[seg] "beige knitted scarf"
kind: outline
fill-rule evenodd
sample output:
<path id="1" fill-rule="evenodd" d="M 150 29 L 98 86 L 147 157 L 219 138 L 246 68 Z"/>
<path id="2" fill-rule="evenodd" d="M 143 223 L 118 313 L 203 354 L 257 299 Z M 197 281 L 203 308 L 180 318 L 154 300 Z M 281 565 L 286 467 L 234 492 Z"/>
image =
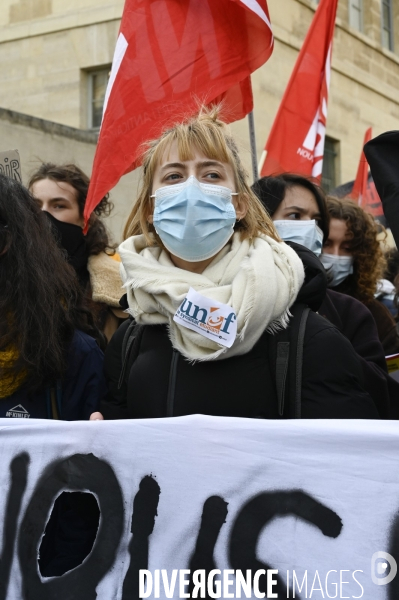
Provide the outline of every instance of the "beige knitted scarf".
<path id="1" fill-rule="evenodd" d="M 131 237 L 120 245 L 119 250 L 122 262 L 121 274 L 127 293 L 130 313 L 139 324 L 167 324 L 173 347 L 189 360 L 214 360 L 245 354 L 251 350 L 265 330 L 273 332 L 286 327 L 290 316 L 289 309 L 295 300 L 304 279 L 303 265 L 296 253 L 288 246 L 263 234 L 252 241 L 245 240 L 241 241 L 239 233 L 235 233 L 229 242 L 200 275 L 175 267 L 167 252 L 158 246 L 149 247 L 142 235 Z M 174 322 L 172 317 L 184 299 L 190 287 L 202 295 L 232 307 L 237 316 L 237 337 L 231 348 L 222 347 L 214 341 L 207 338 Z"/>

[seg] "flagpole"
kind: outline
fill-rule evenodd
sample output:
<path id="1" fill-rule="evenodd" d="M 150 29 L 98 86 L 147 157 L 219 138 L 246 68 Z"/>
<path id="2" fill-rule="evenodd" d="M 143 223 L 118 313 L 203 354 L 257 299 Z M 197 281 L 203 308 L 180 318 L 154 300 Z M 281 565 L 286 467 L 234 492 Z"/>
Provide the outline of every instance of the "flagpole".
<path id="1" fill-rule="evenodd" d="M 254 183 L 259 179 L 258 171 L 257 156 L 256 145 L 255 132 L 255 128 L 253 112 L 252 110 L 248 115 L 249 132 L 252 163 L 252 168 Z"/>

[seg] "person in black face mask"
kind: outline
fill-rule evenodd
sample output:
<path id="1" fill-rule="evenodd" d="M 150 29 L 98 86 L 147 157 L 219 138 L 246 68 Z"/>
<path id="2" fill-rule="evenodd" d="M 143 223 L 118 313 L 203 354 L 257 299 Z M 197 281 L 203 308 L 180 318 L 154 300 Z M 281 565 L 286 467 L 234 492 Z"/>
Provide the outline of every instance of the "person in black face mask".
<path id="1" fill-rule="evenodd" d="M 89 282 L 89 273 L 87 267 L 89 256 L 89 252 L 86 240 L 81 226 L 61 221 L 56 218 L 49 212 L 43 210 L 45 215 L 51 223 L 54 232 L 58 243 L 66 252 L 66 258 L 75 271 L 81 288 L 85 289 Z"/>
<path id="2" fill-rule="evenodd" d="M 90 180 L 80 168 L 73 164 L 57 165 L 50 163 L 45 163 L 30 177 L 29 188 L 36 200 L 51 222 L 59 245 L 65 250 L 69 262 L 75 270 L 87 304 L 94 317 L 97 326 L 109 341 L 119 324 L 128 316 L 122 311 L 119 301 L 123 294 L 122 284 L 119 273 L 119 258 L 115 253 L 115 246 L 111 244 L 105 227 L 100 218 L 101 215 L 109 215 L 112 205 L 107 194 L 92 214 L 89 221 L 89 229 L 87 235 L 83 236 L 83 214 Z"/>
<path id="3" fill-rule="evenodd" d="M 304 263 L 306 276 L 305 283 L 298 297 L 336 326 L 339 330 L 351 343 L 361 360 L 367 388 L 375 403 L 382 418 L 399 418 L 399 386 L 388 374 L 385 359 L 385 352 L 379 339 L 376 324 L 372 315 L 363 303 L 345 294 L 325 288 L 321 272 L 324 271 L 319 259 L 323 246 L 329 239 L 330 216 L 323 190 L 309 179 L 297 174 L 284 173 L 280 175 L 260 178 L 252 187 L 270 215 L 282 239 L 294 248 Z M 330 275 L 330 288 L 333 281 Z"/>

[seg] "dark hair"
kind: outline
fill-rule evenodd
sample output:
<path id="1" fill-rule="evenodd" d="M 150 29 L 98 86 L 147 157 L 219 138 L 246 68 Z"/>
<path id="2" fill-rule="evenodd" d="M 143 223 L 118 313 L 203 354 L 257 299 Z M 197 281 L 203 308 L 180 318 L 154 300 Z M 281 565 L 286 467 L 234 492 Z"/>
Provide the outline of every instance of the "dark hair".
<path id="1" fill-rule="evenodd" d="M 88 176 L 75 164 L 70 164 L 58 165 L 51 163 L 44 163 L 32 174 L 28 186 L 30 190 L 33 184 L 44 179 L 49 179 L 56 182 L 65 182 L 69 184 L 76 190 L 80 216 L 83 216 L 90 180 Z M 90 255 L 97 255 L 104 251 L 111 255 L 115 253 L 115 245 L 110 244 L 108 233 L 103 223 L 98 217 L 103 216 L 108 216 L 113 209 L 113 205 L 109 199 L 109 194 L 106 194 L 94 210 L 89 219 L 89 226 L 86 238 L 87 246 Z"/>
<path id="2" fill-rule="evenodd" d="M 0 378 L 6 375 L 16 377 L 25 370 L 28 374 L 26 385 L 28 389 L 36 389 L 45 384 L 51 384 L 65 374 L 67 352 L 76 327 L 95 337 L 99 335 L 90 316 L 81 306 L 81 293 L 75 273 L 66 261 L 54 238 L 50 224 L 29 192 L 19 183 L 0 174 L 0 351 L 12 350 L 16 358 L 11 364 L 0 366 Z"/>
<path id="3" fill-rule="evenodd" d="M 394 306 L 398 311 L 399 305 L 399 252 L 397 248 L 391 248 L 385 252 L 386 266 L 384 274 L 384 278 L 390 281 L 395 287 Z M 395 318 L 397 321 L 399 316 L 397 313 Z"/>
<path id="4" fill-rule="evenodd" d="M 367 213 L 352 200 L 348 198 L 339 199 L 328 195 L 327 200 L 328 210 L 331 218 L 342 220 L 346 223 L 347 229 L 352 236 L 347 242 L 348 248 L 354 259 L 354 273 L 352 279 L 355 287 L 350 294 L 365 303 L 373 299 L 376 291 L 378 280 L 382 278 L 386 264 L 384 256 L 377 238 L 381 226 Z"/>
<path id="5" fill-rule="evenodd" d="M 298 174 L 288 173 L 283 173 L 279 175 L 263 177 L 257 181 L 252 185 L 252 189 L 262 202 L 271 217 L 272 217 L 285 197 L 287 190 L 297 186 L 308 189 L 313 195 L 317 204 L 321 217 L 319 223 L 320 228 L 323 232 L 324 241 L 328 238 L 329 230 L 329 221 L 330 219 L 326 204 L 326 199 L 323 190 L 315 183 L 311 179 Z"/>
<path id="6" fill-rule="evenodd" d="M 391 248 L 385 252 L 385 258 L 387 262 L 385 271 L 384 278 L 388 280 L 394 284 L 395 280 L 399 273 L 399 252 L 397 248 Z"/>

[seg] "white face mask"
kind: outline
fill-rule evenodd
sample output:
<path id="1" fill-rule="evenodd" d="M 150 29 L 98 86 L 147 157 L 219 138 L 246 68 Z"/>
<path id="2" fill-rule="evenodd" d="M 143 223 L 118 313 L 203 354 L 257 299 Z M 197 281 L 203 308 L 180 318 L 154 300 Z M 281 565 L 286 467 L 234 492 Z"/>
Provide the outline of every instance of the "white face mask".
<path id="1" fill-rule="evenodd" d="M 281 237 L 283 241 L 289 241 L 294 242 L 306 247 L 319 257 L 323 246 L 323 233 L 317 224 L 315 220 L 275 220 L 274 224 L 280 237 Z"/>
<path id="2" fill-rule="evenodd" d="M 337 286 L 345 280 L 349 275 L 353 273 L 353 263 L 354 259 L 353 256 L 340 256 L 323 253 L 320 258 L 320 259 L 330 278 L 328 285 L 328 287 L 333 288 Z"/>

